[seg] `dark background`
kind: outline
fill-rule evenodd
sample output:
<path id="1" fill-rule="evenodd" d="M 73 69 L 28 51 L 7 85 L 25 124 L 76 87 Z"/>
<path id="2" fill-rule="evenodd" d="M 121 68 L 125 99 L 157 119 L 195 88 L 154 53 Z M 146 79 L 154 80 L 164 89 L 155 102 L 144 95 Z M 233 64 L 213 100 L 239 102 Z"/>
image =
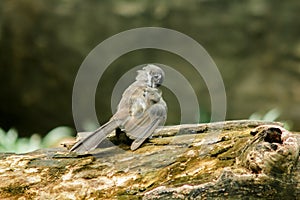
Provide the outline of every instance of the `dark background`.
<path id="1" fill-rule="evenodd" d="M 77 71 L 87 54 L 102 41 L 115 34 L 129 29 L 148 26 L 164 27 L 179 31 L 193 38 L 205 48 L 216 63 L 223 77 L 227 96 L 227 119 L 238 119 L 247 118 L 254 112 L 264 113 L 275 107 L 281 111 L 280 120 L 292 122 L 293 130 L 300 130 L 300 23 L 299 16 L 300 4 L 299 0 L 284 1 L 280 0 L 218 0 L 170 1 L 164 0 L 136 1 L 54 0 L 1 0 L 0 5 L 0 126 L 6 130 L 14 126 L 23 136 L 37 132 L 43 134 L 56 127 L 63 125 L 74 126 L 72 115 L 72 89 Z M 132 67 L 145 63 L 154 62 L 162 63 L 173 67 L 185 75 L 190 77 L 194 75 L 189 64 L 177 56 L 167 52 L 156 50 L 141 50 L 126 54 L 114 62 L 106 72 L 106 76 L 98 85 L 103 85 L 101 95 L 97 92 L 96 107 L 101 124 L 111 116 L 110 97 L 113 85 L 124 72 Z M 200 79 L 190 79 L 201 101 L 201 121 L 210 120 L 210 99 L 206 86 L 203 82 L 192 82 Z M 180 120 L 178 103 L 171 92 L 164 89 L 164 96 L 169 106 L 168 124 L 177 124 Z"/>

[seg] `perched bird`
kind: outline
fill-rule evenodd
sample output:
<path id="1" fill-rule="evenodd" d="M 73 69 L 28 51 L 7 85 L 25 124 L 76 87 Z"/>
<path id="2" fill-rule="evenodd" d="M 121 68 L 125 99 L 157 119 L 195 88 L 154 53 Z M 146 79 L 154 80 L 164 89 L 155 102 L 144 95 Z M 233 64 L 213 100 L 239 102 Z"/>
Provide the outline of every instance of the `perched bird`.
<path id="1" fill-rule="evenodd" d="M 167 115 L 167 106 L 161 95 L 161 91 L 157 88 L 161 85 L 164 79 L 164 70 L 153 64 L 149 64 L 137 71 L 136 81 L 129 86 L 124 92 L 118 106 L 116 113 L 112 116 L 110 120 L 85 138 L 78 141 L 69 151 L 82 152 L 89 151 L 97 148 L 102 141 L 113 131 L 119 128 L 124 131 L 128 137 L 134 140 L 131 145 L 131 150 L 136 150 L 154 131 L 157 127 L 162 125 L 165 123 Z"/>

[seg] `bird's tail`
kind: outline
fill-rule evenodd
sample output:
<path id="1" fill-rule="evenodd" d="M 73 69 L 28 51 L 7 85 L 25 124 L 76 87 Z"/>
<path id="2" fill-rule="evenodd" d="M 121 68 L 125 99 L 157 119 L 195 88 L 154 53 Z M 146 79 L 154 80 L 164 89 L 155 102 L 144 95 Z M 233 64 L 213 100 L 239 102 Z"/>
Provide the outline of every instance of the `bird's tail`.
<path id="1" fill-rule="evenodd" d="M 111 120 L 90 134 L 86 137 L 78 141 L 70 150 L 70 151 L 81 152 L 89 151 L 94 149 L 98 147 L 98 146 L 106 137 L 109 134 L 113 131 L 118 127 L 119 127 L 119 124 L 117 120 Z"/>

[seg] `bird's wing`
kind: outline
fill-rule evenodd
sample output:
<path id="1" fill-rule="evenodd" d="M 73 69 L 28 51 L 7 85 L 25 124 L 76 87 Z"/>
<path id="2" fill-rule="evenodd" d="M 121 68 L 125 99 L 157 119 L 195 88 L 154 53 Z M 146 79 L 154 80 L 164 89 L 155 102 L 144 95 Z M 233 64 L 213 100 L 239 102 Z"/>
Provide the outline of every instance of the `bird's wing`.
<path id="1" fill-rule="evenodd" d="M 81 152 L 89 151 L 94 149 L 98 147 L 98 146 L 106 137 L 109 134 L 113 131 L 118 127 L 119 127 L 119 123 L 118 120 L 116 120 L 112 119 L 102 126 L 96 130 L 86 137 L 78 141 L 70 150 L 70 151 Z"/>
<path id="2" fill-rule="evenodd" d="M 163 124 L 165 122 L 166 116 L 166 107 L 160 104 L 154 104 L 149 107 L 142 115 L 137 116 L 133 116 L 126 122 L 125 127 L 126 134 L 132 139 L 135 139 L 131 146 L 131 150 L 135 150 L 150 136 L 151 136 L 154 131 L 158 126 Z"/>
<path id="3" fill-rule="evenodd" d="M 145 140 L 149 137 L 151 136 L 154 131 L 158 126 L 160 124 L 160 120 L 158 119 L 157 119 L 153 121 L 152 122 L 151 124 L 147 124 L 147 127 L 144 127 L 147 129 L 136 130 L 138 131 L 135 133 L 141 134 L 132 142 L 131 146 L 131 150 L 133 150 L 133 151 L 140 147 Z"/>

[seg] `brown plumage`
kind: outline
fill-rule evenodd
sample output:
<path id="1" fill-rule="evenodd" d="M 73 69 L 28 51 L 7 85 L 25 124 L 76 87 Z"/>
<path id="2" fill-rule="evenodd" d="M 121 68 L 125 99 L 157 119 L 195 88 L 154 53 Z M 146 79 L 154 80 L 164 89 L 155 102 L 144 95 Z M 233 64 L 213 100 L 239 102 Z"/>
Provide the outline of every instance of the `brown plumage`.
<path id="1" fill-rule="evenodd" d="M 98 147 L 99 144 L 104 140 L 107 135 L 116 129 L 119 128 L 123 129 L 126 133 L 128 137 L 134 140 L 131 146 L 131 150 L 136 150 L 154 131 L 157 127 L 164 124 L 167 116 L 167 106 L 161 95 L 161 91 L 157 88 L 162 84 L 164 77 L 164 71 L 157 66 L 152 64 L 147 64 L 142 70 L 138 70 L 138 74 L 135 82 L 130 85 L 124 92 L 118 106 L 117 112 L 112 116 L 110 120 L 85 138 L 80 140 L 72 147 L 70 151 L 83 152 L 92 150 Z"/>

